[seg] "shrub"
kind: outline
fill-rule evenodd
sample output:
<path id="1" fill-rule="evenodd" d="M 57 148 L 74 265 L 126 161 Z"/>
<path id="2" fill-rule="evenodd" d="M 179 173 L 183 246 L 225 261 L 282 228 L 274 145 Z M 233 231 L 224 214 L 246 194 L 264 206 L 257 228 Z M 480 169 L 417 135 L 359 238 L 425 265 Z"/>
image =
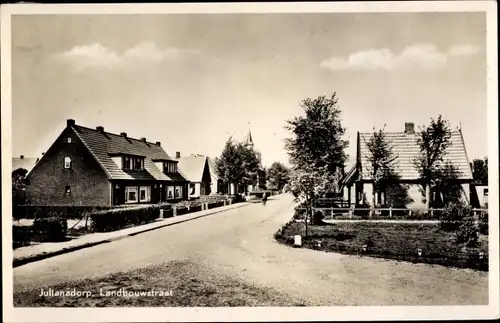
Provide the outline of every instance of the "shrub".
<path id="1" fill-rule="evenodd" d="M 470 207 L 464 205 L 456 202 L 452 202 L 447 204 L 442 213 L 442 220 L 440 224 L 441 229 L 448 231 L 456 231 L 460 227 L 461 221 L 467 216 L 465 215 L 470 215 L 471 211 Z"/>
<path id="2" fill-rule="evenodd" d="M 479 232 L 484 235 L 488 235 L 489 231 L 488 222 L 488 211 L 484 211 L 479 214 Z"/>
<path id="3" fill-rule="evenodd" d="M 318 225 L 323 224 L 323 219 L 324 221 L 325 216 L 323 212 L 319 210 L 317 210 L 313 212 L 312 223 L 314 225 Z"/>
<path id="4" fill-rule="evenodd" d="M 464 217 L 460 222 L 460 224 L 456 233 L 456 238 L 458 243 L 464 243 L 468 247 L 476 247 L 478 240 L 478 227 L 476 226 L 476 222 L 475 217 L 470 213 L 472 212 L 467 212 Z"/>
<path id="5" fill-rule="evenodd" d="M 57 242 L 63 241 L 66 237 L 68 227 L 66 219 L 59 217 L 50 217 L 46 218 L 38 218 L 34 220 L 32 227 L 32 231 L 34 235 L 36 240 L 40 241 Z"/>
<path id="6" fill-rule="evenodd" d="M 13 243 L 13 248 L 16 248 L 24 246 L 29 245 L 33 238 L 31 227 L 32 226 L 19 226 L 13 225 L 13 237 L 12 235 Z"/>
<path id="7" fill-rule="evenodd" d="M 94 212 L 90 214 L 91 225 L 92 231 L 101 232 L 113 231 L 131 225 L 138 225 L 151 222 L 158 218 L 160 213 L 160 207 L 156 205 L 146 205 L 127 208 L 119 208 Z"/>
<path id="8" fill-rule="evenodd" d="M 61 217 L 67 219 L 78 219 L 82 218 L 85 213 L 91 213 L 100 210 L 105 210 L 110 209 L 113 207 L 105 206 L 51 206 L 29 205 L 20 205 L 16 206 L 13 206 L 12 215 L 14 219 L 33 219 L 38 218 L 57 217 Z"/>

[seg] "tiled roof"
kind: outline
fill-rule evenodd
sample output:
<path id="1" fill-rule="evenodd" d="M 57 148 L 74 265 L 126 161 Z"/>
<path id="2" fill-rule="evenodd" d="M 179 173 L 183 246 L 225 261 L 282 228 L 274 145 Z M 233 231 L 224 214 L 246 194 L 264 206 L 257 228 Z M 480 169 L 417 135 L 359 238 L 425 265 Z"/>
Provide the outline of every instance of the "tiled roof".
<path id="1" fill-rule="evenodd" d="M 93 155 L 106 172 L 110 179 L 131 180 L 166 180 L 164 181 L 174 180 L 178 181 L 183 179 L 182 175 L 177 173 L 171 174 L 165 174 L 154 164 L 153 160 L 157 159 L 172 160 L 161 146 L 154 143 L 146 142 L 140 140 L 106 132 L 100 132 L 96 130 L 76 125 L 71 127 Z M 144 166 L 144 170 L 140 171 L 131 171 L 121 169 L 110 157 L 114 154 L 127 154 L 145 156 Z"/>
<path id="2" fill-rule="evenodd" d="M 387 132 L 386 137 L 393 147 L 393 151 L 397 157 L 396 164 L 396 170 L 403 180 L 415 180 L 419 179 L 419 174 L 412 161 L 417 157 L 420 152 L 417 142 L 418 134 L 406 134 L 403 132 Z M 472 173 L 461 132 L 457 130 L 452 132 L 451 141 L 451 146 L 447 148 L 447 152 L 443 160 L 444 162 L 448 161 L 458 168 L 460 179 L 472 179 Z M 369 165 L 368 157 L 369 151 L 366 143 L 367 143 L 372 135 L 372 133 L 360 133 L 360 149 L 362 169 L 362 179 L 371 179 L 367 165 Z"/>
<path id="3" fill-rule="evenodd" d="M 34 157 L 25 157 L 21 158 L 17 157 L 19 158 L 12 158 L 12 171 L 14 171 L 21 168 L 27 170 L 28 174 L 31 171 L 37 162 L 38 158 Z"/>

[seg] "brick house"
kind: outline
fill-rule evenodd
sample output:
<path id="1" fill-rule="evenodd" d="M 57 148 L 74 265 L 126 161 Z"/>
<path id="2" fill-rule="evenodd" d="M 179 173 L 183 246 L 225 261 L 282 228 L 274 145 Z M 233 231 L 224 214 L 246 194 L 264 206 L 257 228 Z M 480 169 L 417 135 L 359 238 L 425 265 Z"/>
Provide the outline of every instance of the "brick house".
<path id="1" fill-rule="evenodd" d="M 177 161 L 169 157 L 161 146 L 160 142 L 152 143 L 143 138 L 139 140 L 128 137 L 126 133 L 116 134 L 105 132 L 103 127 L 97 127 L 93 129 L 77 125 L 74 120 L 68 118 L 66 127 L 28 175 L 30 183 L 27 189 L 28 200 L 34 205 L 63 205 L 108 206 L 127 204 L 149 204 L 164 201 L 175 201 L 187 199 L 187 191 L 188 181 L 177 169 Z"/>
<path id="2" fill-rule="evenodd" d="M 188 198 L 198 198 L 201 196 L 211 195 L 219 193 L 222 183 L 218 178 L 216 171 L 215 163 L 209 157 L 197 154 L 184 157 L 181 157 L 180 152 L 176 152 L 176 157 L 179 169 L 186 177 L 190 181 L 189 185 L 188 194 Z"/>
<path id="3" fill-rule="evenodd" d="M 419 136 L 415 133 L 413 123 L 405 123 L 405 132 L 387 132 L 386 137 L 393 148 L 393 152 L 397 156 L 395 168 L 396 172 L 400 175 L 400 183 L 407 187 L 408 196 L 414 201 L 406 206 L 408 207 L 417 208 L 424 208 L 425 204 L 420 190 L 421 182 L 418 170 L 415 167 L 413 162 L 420 152 L 417 141 Z M 372 179 L 370 174 L 368 156 L 369 152 L 367 144 L 373 133 L 357 133 L 357 144 L 356 161 L 352 169 L 342 178 L 341 183 L 343 198 L 349 205 L 353 204 L 359 206 L 364 203 L 372 204 L 373 193 L 375 195 L 375 200 L 377 205 L 387 205 L 387 192 L 373 192 L 373 188 Z M 458 174 L 457 184 L 461 187 L 461 194 L 463 199 L 470 203 L 470 191 L 472 180 L 472 172 L 463 138 L 461 129 L 452 130 L 451 139 L 451 145 L 447 150 L 443 162 L 450 162 L 457 168 Z M 440 199 L 442 199 L 443 193 L 435 190 L 431 192 L 431 203 L 437 202 Z"/>

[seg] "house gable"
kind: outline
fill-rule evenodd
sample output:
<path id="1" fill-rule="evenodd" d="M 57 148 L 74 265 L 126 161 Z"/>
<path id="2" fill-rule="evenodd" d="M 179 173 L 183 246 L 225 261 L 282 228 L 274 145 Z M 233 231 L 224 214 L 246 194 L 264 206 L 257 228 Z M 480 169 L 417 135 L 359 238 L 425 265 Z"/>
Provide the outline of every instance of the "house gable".
<path id="1" fill-rule="evenodd" d="M 110 205 L 110 192 L 107 174 L 87 148 L 70 127 L 66 127 L 28 175 L 30 183 L 27 188 L 27 198 L 33 205 Z"/>

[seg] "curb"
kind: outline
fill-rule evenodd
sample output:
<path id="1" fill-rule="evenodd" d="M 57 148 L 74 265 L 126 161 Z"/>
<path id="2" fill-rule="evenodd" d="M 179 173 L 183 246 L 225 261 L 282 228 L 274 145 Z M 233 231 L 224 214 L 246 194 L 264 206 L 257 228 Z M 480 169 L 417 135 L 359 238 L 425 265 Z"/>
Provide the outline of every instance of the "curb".
<path id="1" fill-rule="evenodd" d="M 95 246 L 102 244 L 120 240 L 143 233 L 170 226 L 186 222 L 207 216 L 223 212 L 228 210 L 218 210 L 215 208 L 213 212 L 212 212 L 187 219 L 176 222 L 163 224 L 156 227 L 150 228 L 135 232 L 99 241 L 91 242 L 84 244 L 66 248 L 59 250 L 16 259 L 13 260 L 13 268 L 14 268 L 30 263 L 42 260 L 64 254 Z M 238 209 L 251 204 L 243 202 L 236 207 L 229 209 L 229 210 Z"/>

